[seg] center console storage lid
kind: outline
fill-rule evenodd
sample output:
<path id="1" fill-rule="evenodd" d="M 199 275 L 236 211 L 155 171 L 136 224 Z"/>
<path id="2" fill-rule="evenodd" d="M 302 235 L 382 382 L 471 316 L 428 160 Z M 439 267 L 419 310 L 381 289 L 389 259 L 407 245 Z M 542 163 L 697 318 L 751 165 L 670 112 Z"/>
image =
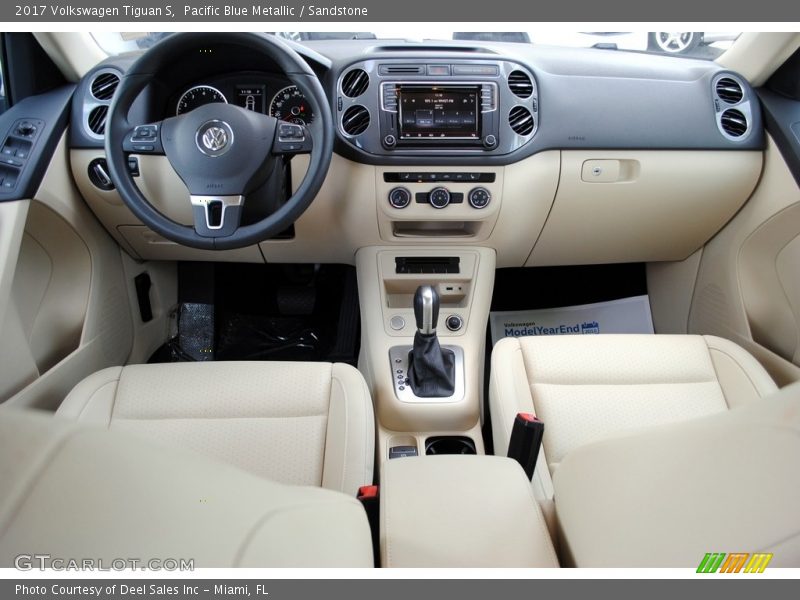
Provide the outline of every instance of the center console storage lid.
<path id="1" fill-rule="evenodd" d="M 505 457 L 446 455 L 390 460 L 383 465 L 381 478 L 380 539 L 382 567 L 559 567 L 546 524 L 531 490 L 530 482 L 517 462 Z"/>

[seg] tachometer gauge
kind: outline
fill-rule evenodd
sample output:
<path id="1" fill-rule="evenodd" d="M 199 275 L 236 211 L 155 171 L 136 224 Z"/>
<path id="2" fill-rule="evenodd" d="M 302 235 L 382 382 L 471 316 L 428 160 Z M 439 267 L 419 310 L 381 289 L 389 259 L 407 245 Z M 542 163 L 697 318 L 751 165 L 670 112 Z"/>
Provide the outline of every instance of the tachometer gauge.
<path id="1" fill-rule="evenodd" d="M 182 94 L 177 104 L 176 111 L 176 115 L 185 114 L 203 105 L 211 103 L 227 103 L 226 97 L 216 88 L 206 85 L 199 85 L 191 88 Z"/>
<path id="2" fill-rule="evenodd" d="M 310 105 L 303 94 L 297 86 L 292 85 L 282 89 L 272 98 L 269 108 L 269 114 L 274 117 L 280 120 L 301 125 L 305 125 L 310 124 L 313 120 L 313 113 Z"/>

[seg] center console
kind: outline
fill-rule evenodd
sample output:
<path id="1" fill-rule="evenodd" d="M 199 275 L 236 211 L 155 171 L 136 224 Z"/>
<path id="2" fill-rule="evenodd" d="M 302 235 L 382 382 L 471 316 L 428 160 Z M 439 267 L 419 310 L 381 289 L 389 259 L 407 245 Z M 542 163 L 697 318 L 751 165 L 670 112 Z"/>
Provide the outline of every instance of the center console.
<path id="1" fill-rule="evenodd" d="M 356 256 L 362 317 L 362 347 L 360 368 L 371 383 L 377 418 L 378 464 L 394 458 L 440 454 L 484 454 L 480 427 L 486 329 L 491 299 L 495 266 L 495 253 L 492 249 L 454 245 L 443 247 L 369 247 L 361 249 Z M 431 314 L 436 307 L 438 315 Z"/>
<path id="2" fill-rule="evenodd" d="M 517 462 L 507 458 L 492 456 L 440 456 L 432 458 L 407 458 L 391 461 L 382 468 L 380 487 L 380 552 L 382 567 L 483 567 L 554 568 L 559 566 L 549 532 L 537 502 L 532 497 L 530 482 Z"/>

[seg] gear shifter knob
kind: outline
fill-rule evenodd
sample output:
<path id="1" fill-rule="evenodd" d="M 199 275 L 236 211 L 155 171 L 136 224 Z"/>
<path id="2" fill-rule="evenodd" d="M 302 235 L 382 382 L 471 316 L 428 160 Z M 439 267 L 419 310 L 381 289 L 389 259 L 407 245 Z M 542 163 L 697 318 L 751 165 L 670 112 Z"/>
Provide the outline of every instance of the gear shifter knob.
<path id="1" fill-rule="evenodd" d="M 436 329 L 439 312 L 439 296 L 435 289 L 431 286 L 418 286 L 415 295 L 413 304 L 417 329 L 421 335 L 431 335 L 436 333 Z"/>

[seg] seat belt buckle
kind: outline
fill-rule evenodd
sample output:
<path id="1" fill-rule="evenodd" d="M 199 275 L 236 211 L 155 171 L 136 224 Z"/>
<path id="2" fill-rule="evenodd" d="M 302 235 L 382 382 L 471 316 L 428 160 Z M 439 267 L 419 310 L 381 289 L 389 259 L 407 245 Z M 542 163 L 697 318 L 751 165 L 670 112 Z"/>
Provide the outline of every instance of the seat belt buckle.
<path id="1" fill-rule="evenodd" d="M 544 430 L 544 423 L 531 413 L 518 413 L 514 421 L 508 449 L 508 457 L 516 460 L 523 468 L 528 478 L 532 479 L 541 446 Z"/>
<path id="2" fill-rule="evenodd" d="M 379 530 L 380 526 L 379 519 L 380 502 L 379 485 L 369 485 L 358 488 L 357 499 L 363 506 L 366 513 L 371 533 L 373 549 L 373 559 L 376 567 L 380 565 L 380 543 Z"/>

